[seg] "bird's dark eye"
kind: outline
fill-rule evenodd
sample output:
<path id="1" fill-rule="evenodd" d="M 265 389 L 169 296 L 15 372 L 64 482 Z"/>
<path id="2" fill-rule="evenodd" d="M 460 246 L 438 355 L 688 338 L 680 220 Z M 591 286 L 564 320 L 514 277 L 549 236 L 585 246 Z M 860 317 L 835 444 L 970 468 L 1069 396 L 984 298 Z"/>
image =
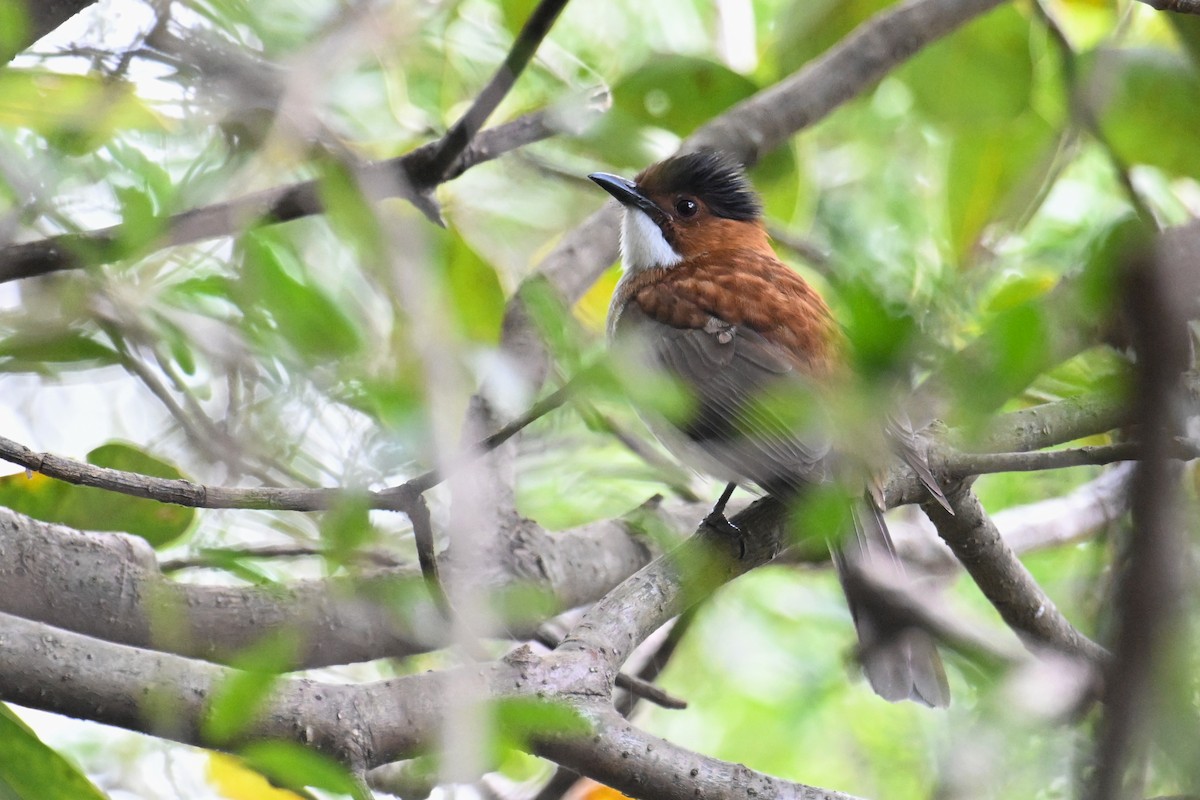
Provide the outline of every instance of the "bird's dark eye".
<path id="1" fill-rule="evenodd" d="M 688 197 L 682 197 L 676 200 L 674 208 L 680 217 L 686 218 L 694 216 L 699 211 L 699 205 L 696 200 Z"/>

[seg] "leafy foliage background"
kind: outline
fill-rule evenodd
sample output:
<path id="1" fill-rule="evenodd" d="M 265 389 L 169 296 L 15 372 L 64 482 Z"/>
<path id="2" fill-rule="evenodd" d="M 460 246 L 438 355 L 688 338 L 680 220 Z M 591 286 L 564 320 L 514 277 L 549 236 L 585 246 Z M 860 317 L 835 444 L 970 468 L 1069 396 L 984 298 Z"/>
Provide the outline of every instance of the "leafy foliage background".
<path id="1" fill-rule="evenodd" d="M 170 4 L 173 51 L 154 41 L 155 10 L 134 0 L 105 0 L 0 70 L 0 232 L 18 240 L 121 224 L 103 265 L 0 286 L 0 429 L 19 442 L 96 463 L 220 485 L 255 481 L 368 488 L 398 482 L 440 462 L 478 385 L 514 414 L 534 400 L 496 349 L 507 300 L 556 240 L 603 201 L 583 176 L 597 168 L 628 173 L 672 152 L 694 128 L 814 58 L 888 3 L 760 0 L 571 3 L 496 118 L 553 107 L 562 133 L 477 167 L 437 190 L 444 230 L 398 199 L 371 208 L 345 165 L 400 155 L 442 133 L 477 95 L 535 4 L 526 0 L 357 4 L 182 0 Z M 1180 224 L 1199 213 L 1200 21 L 1129 2 L 1049 0 L 1004 5 L 932 47 L 754 167 L 781 253 L 827 294 L 854 340 L 864 371 L 888 374 L 906 363 L 920 376 L 977 337 L 991 337 L 991 369 L 950 375 L 957 392 L 949 422 L 970 425 L 992 412 L 1122 386 L 1128 365 L 1117 349 L 1089 348 L 1061 363 L 1047 361 L 1047 343 L 1063 323 L 1043 306 L 1059 281 L 1111 256 L 1110 239 L 1132 213 L 1129 186 L 1162 224 Z M 794 780 L 876 797 L 1063 797 L 1077 794 L 1088 724 L 1063 724 L 1051 685 L 1030 689 L 959 658 L 949 662 L 955 704 L 946 714 L 875 700 L 848 663 L 854 632 L 832 573 L 778 565 L 745 577 L 705 604 L 663 680 L 690 708 L 641 712 L 645 726 L 682 746 Z M 107 495 L 104 510 L 90 491 L 20 473 L 0 479 L 0 504 L 46 519 L 143 535 L 165 560 L 203 560 L 181 580 L 265 582 L 355 571 L 356 553 L 375 548 L 409 559 L 412 537 L 402 518 L 351 506 L 326 513 L 191 511 Z M 586 407 L 569 406 L 534 423 L 522 437 L 517 493 L 519 512 L 557 530 L 625 513 L 675 480 L 622 446 L 609 427 L 641 431 L 619 388 L 599 388 Z M 169 796 L 264 796 L 229 779 L 224 762 L 187 773 L 182 747 L 18 712 L 110 796 L 146 795 L 145 774 L 175 776 Z M 167 216 L 301 179 L 316 178 L 330 213 L 179 247 L 156 247 Z M 1105 534 L 1029 557 L 1030 568 L 1074 623 L 1101 636 L 1114 542 Z M 602 321 L 616 273 L 611 271 L 572 309 L 544 311 L 562 376 L 599 355 Z M 1062 495 L 1101 472 L 1092 466 L 1062 472 L 984 476 L 976 486 L 990 512 Z M 1198 791 L 1194 746 L 1154 749 L 1145 796 Z M 329 669 L 339 680 L 414 672 L 448 663 L 436 653 L 406 662 Z M 994 613 L 967 579 L 956 580 L 944 602 L 998 628 Z M 22 794 L 16 775 L 57 762 L 52 750 L 34 748 L 20 762 L 1 755 L 5 785 Z M 494 764 L 516 782 L 547 774 L 547 764 L 511 754 Z M 245 556 L 243 547 L 306 545 L 321 556 L 283 560 Z M 12 752 L 31 735 L 13 721 L 0 727 L 0 752 Z M 267 678 L 232 695 L 237 709 L 270 689 Z M 612 99 L 603 115 L 580 99 L 601 91 Z M 248 662 L 269 676 L 272 652 Z M 717 487 L 693 480 L 699 494 L 715 497 Z M 1159 742 L 1191 735 L 1167 726 Z M 1065 53 L 1048 18 L 1071 42 Z"/>

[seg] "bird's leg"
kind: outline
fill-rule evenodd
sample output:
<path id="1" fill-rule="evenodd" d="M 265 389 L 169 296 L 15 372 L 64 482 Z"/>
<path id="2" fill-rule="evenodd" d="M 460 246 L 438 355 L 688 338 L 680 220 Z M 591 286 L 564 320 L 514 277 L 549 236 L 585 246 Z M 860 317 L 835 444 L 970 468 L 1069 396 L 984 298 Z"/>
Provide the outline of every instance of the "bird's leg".
<path id="1" fill-rule="evenodd" d="M 717 532 L 724 534 L 733 538 L 737 541 L 739 550 L 739 559 L 744 558 L 746 551 L 745 535 L 741 529 L 728 520 L 724 513 L 727 504 L 737 484 L 731 481 L 727 485 L 711 511 L 703 520 L 703 524 Z"/>

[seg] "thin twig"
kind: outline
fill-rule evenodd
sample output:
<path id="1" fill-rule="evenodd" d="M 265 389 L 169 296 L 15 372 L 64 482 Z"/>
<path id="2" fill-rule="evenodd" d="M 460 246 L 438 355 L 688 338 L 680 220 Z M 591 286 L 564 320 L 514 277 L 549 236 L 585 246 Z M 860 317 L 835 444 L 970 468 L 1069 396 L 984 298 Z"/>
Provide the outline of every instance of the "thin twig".
<path id="1" fill-rule="evenodd" d="M 205 548 L 189 556 L 164 560 L 159 563 L 159 570 L 164 573 L 178 572 L 187 569 L 210 568 L 221 568 L 233 560 L 264 560 L 318 557 L 324 558 L 329 556 L 329 548 L 322 546 L 309 546 L 294 544 L 281 545 L 267 545 L 242 548 Z M 357 550 L 354 555 L 355 559 L 383 568 L 394 568 L 403 566 L 403 560 L 381 550 Z"/>
<path id="2" fill-rule="evenodd" d="M 0 436 L 0 459 L 72 484 L 90 486 L 120 493 L 189 507 L 204 508 L 310 511 L 326 510 L 351 491 L 345 488 L 228 487 L 197 484 L 183 479 L 168 479 L 101 467 L 47 453 L 39 453 L 15 441 Z M 422 493 L 444 479 L 435 471 L 430 471 L 395 487 L 364 494 L 371 509 L 410 511 Z M 574 385 L 568 384 L 537 403 L 521 417 L 487 437 L 475 447 L 475 452 L 487 452 L 497 447 L 535 420 L 564 403 Z"/>
<path id="3" fill-rule="evenodd" d="M 1139 460 L 1146 449 L 1141 442 L 1119 442 L 1114 444 L 1045 451 L 992 453 L 973 453 L 955 452 L 945 456 L 947 465 L 952 464 L 946 471 L 958 477 L 1004 472 L 1015 472 L 1053 470 L 1079 466 L 1097 466 L 1120 462 Z M 1200 442 L 1178 437 L 1169 448 L 1168 457 L 1175 460 L 1188 461 L 1200 458 Z"/>
<path id="4" fill-rule="evenodd" d="M 152 249 L 186 244 L 232 234 L 254 223 L 282 222 L 320 213 L 324 210 L 318 181 L 313 180 L 267 190 L 232 200 L 189 210 L 158 221 L 164 233 L 159 241 L 148 246 Z M 33 276 L 107 262 L 129 255 L 123 251 L 121 224 L 86 232 L 63 234 L 31 242 L 9 245 L 0 249 L 0 283 Z M 548 111 L 540 110 L 480 133 L 449 171 L 447 181 L 474 165 L 493 159 L 506 152 L 546 138 L 555 133 Z M 429 158 L 439 143 L 433 141 L 399 157 L 365 165 L 359 171 L 364 178 L 401 176 L 404 180 L 387 180 L 387 184 L 399 188 L 409 184 L 414 191 L 431 188 L 434 184 L 422 184 L 406 179 L 410 172 Z"/>
<path id="5" fill-rule="evenodd" d="M 1157 10 L 1166 11 L 1184 14 L 1193 14 L 1200 15 L 1200 0 L 1139 0 Z"/>
<path id="6" fill-rule="evenodd" d="M 576 384 L 574 379 L 534 404 L 528 411 L 485 438 L 472 449 L 476 453 L 487 453 L 497 448 L 533 422 L 564 404 L 574 391 Z M 400 496 L 406 493 L 422 493 L 442 482 L 446 478 L 437 470 L 429 470 L 397 487 L 386 489 L 378 493 L 379 497 L 386 499 L 395 496 Z"/>
<path id="7" fill-rule="evenodd" d="M 477 134 L 484 123 L 508 93 L 533 56 L 566 4 L 569 0 L 541 0 L 526 22 L 501 65 L 467 111 L 443 136 L 429 159 L 417 173 L 409 173 L 414 182 L 430 186 L 442 182 L 451 166 Z"/>
<path id="8" fill-rule="evenodd" d="M 1137 215 L 1145 224 L 1157 227 L 1157 220 L 1152 210 L 1134 184 L 1129 167 L 1115 149 L 1101 125 L 1093 107 L 1088 101 L 1087 88 L 1081 85 L 1078 55 L 1066 34 L 1048 8 L 1040 0 L 1032 4 L 1035 14 L 1042 22 L 1061 55 L 1063 63 L 1063 79 L 1071 116 L 1078 126 L 1087 132 L 1103 150 L 1123 191 Z M 1102 60 L 1098 59 L 1097 63 L 1102 65 Z"/>

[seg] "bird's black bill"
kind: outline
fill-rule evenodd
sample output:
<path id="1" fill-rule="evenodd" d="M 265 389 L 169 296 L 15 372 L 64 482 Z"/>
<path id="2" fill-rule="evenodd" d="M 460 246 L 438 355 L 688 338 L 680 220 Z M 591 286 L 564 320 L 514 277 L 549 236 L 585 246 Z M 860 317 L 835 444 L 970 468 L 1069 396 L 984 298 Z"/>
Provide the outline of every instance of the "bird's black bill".
<path id="1" fill-rule="evenodd" d="M 654 222 L 662 222 L 666 215 L 651 199 L 641 192 L 635 182 L 610 173 L 591 173 L 588 177 L 612 196 L 623 205 L 635 207 L 645 212 Z"/>

